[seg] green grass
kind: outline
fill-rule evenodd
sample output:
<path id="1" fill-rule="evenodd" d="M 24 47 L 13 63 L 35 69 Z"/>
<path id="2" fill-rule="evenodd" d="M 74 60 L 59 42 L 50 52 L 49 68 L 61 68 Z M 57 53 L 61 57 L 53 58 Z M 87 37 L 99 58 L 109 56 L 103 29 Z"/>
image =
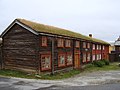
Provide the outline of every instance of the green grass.
<path id="1" fill-rule="evenodd" d="M 82 71 L 78 70 L 72 70 L 68 72 L 55 73 L 57 74 L 53 75 L 41 75 L 41 79 L 47 79 L 52 80 L 59 79 L 63 79 L 73 77 L 73 76 L 78 74 Z"/>
<path id="2" fill-rule="evenodd" d="M 27 78 L 32 78 L 30 79 L 35 78 L 35 76 L 31 74 L 28 74 L 24 72 L 13 70 L 3 69 L 5 70 L 0 70 L 0 76 L 5 76 L 14 77 Z"/>
<path id="3" fill-rule="evenodd" d="M 110 63 L 110 65 L 106 65 L 102 67 L 96 67 L 94 66 L 95 65 L 89 64 L 85 66 L 85 70 L 83 71 L 88 72 L 100 71 L 104 71 L 115 70 L 120 70 L 120 67 L 119 67 L 117 62 L 113 63 Z"/>
<path id="4" fill-rule="evenodd" d="M 43 74 L 39 75 L 33 74 L 29 74 L 24 72 L 13 70 L 0 70 L 0 76 L 4 76 L 13 77 L 25 78 L 30 79 L 46 79 L 50 80 L 61 79 L 69 78 L 80 73 L 82 71 L 78 70 L 73 70 L 65 72 L 63 72 L 55 73 L 54 75 L 48 74 Z"/>
<path id="5" fill-rule="evenodd" d="M 103 71 L 116 70 L 120 70 L 120 67 L 118 67 L 118 63 L 110 63 L 110 65 L 108 65 L 101 67 L 95 67 L 94 65 L 90 64 L 85 65 L 85 66 L 84 70 L 80 71 L 81 70 L 73 70 L 66 72 L 62 72 L 56 73 L 53 75 L 48 74 L 44 75 L 46 74 L 37 75 L 33 74 L 29 74 L 24 72 L 13 70 L 0 70 L 0 76 L 16 77 L 22 78 L 35 79 L 45 79 L 52 80 L 63 79 L 72 77 L 81 73 L 81 74 L 84 73 L 94 72 L 99 71 Z"/>

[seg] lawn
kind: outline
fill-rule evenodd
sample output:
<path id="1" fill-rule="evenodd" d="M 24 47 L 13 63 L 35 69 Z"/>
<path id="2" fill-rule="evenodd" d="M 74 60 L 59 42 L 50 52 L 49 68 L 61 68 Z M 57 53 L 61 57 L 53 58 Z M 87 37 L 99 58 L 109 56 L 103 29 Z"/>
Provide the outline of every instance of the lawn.
<path id="1" fill-rule="evenodd" d="M 82 70 L 73 70 L 66 72 L 54 73 L 56 74 L 52 75 L 46 74 L 47 75 L 44 74 L 40 75 L 30 74 L 23 72 L 12 70 L 0 70 L 0 76 L 15 77 L 23 78 L 34 79 L 46 79 L 50 80 L 63 79 L 72 77 L 81 73 L 85 73 L 98 71 L 102 71 L 115 70 L 120 70 L 120 66 L 119 68 L 118 63 L 110 63 L 110 65 L 106 65 L 102 67 L 95 67 L 94 65 L 90 64 L 85 65 L 85 68 Z"/>
<path id="2" fill-rule="evenodd" d="M 99 71 L 103 71 L 116 70 L 120 70 L 120 67 L 117 65 L 120 63 L 116 62 L 113 62 L 115 63 L 110 63 L 110 65 L 106 65 L 102 67 L 96 67 L 91 64 L 86 65 L 85 68 L 84 72 L 90 72 Z"/>

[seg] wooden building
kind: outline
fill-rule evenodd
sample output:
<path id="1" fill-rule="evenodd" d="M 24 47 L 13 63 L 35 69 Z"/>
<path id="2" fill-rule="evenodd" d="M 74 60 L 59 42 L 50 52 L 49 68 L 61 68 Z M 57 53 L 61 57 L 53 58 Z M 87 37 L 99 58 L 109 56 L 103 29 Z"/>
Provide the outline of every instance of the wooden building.
<path id="1" fill-rule="evenodd" d="M 120 62 L 120 35 L 119 38 L 115 41 L 113 46 L 112 47 L 114 46 L 114 48 L 111 52 L 109 56 L 110 56 L 110 61 L 115 61 Z"/>
<path id="2" fill-rule="evenodd" d="M 81 65 L 89 63 L 95 60 L 108 59 L 109 47 L 109 43 L 108 43 L 104 41 L 93 38 L 91 34 L 90 33 L 90 37 L 77 33 L 67 30 L 51 26 L 41 24 L 23 19 L 15 19 L 1 35 L 3 40 L 2 55 L 3 60 L 2 67 L 6 69 L 14 69 L 23 70 L 29 72 L 34 72 L 38 73 L 45 72 L 53 72 L 51 73 L 61 70 L 71 69 L 75 68 L 78 69 L 82 66 Z"/>

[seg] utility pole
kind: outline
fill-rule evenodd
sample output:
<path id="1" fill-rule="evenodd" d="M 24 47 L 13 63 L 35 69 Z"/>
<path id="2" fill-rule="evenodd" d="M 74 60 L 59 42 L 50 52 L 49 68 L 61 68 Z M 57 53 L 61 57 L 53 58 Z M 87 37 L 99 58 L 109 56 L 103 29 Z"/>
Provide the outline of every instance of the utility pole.
<path id="1" fill-rule="evenodd" d="M 54 38 L 52 36 L 52 70 L 51 74 L 54 75 Z"/>

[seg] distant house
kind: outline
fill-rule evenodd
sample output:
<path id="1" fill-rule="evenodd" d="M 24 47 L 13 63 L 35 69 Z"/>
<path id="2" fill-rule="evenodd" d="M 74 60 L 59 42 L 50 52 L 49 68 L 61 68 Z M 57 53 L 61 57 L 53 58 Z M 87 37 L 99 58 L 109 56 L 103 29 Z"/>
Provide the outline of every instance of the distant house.
<path id="1" fill-rule="evenodd" d="M 120 35 L 119 38 L 115 41 L 113 46 L 114 48 L 111 52 L 110 57 L 110 61 L 120 61 Z"/>
<path id="2" fill-rule="evenodd" d="M 110 52 L 115 51 L 115 44 L 114 46 L 115 42 L 111 42 L 109 48 L 109 53 L 112 53 Z"/>
<path id="3" fill-rule="evenodd" d="M 16 69 L 25 71 L 30 72 L 40 73 L 45 72 L 55 72 L 61 70 L 72 69 L 74 68 L 79 69 L 84 64 L 86 64 L 96 60 L 107 59 L 108 59 L 109 47 L 109 43 L 108 43 L 104 41 L 93 38 L 91 34 L 90 33 L 90 37 L 77 33 L 67 30 L 51 26 L 41 24 L 33 22 L 23 19 L 15 19 L 1 35 L 3 40 L 2 53 L 3 59 L 2 67 L 6 69 Z"/>

